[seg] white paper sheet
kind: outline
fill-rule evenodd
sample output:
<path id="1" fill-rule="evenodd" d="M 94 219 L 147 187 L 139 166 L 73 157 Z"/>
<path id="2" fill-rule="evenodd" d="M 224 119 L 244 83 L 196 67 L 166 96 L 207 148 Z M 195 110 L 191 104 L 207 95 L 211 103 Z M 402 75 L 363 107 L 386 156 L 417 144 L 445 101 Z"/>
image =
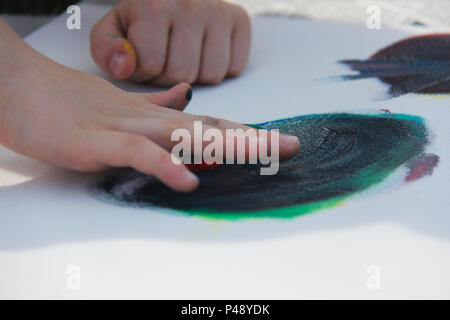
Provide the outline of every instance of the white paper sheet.
<path id="1" fill-rule="evenodd" d="M 253 19 L 253 47 L 249 66 L 241 77 L 214 87 L 195 88 L 193 100 L 187 110 L 191 113 L 207 114 L 246 123 L 257 122 L 311 113 L 388 108 L 393 112 L 413 114 L 424 117 L 435 135 L 430 151 L 440 155 L 440 162 L 433 175 L 412 183 L 375 194 L 353 198 L 342 205 L 289 220 L 262 219 L 233 222 L 217 221 L 118 206 L 103 202 L 89 195 L 85 186 L 94 176 L 53 168 L 0 148 L 0 298 L 312 298 L 450 298 L 450 209 L 449 184 L 450 98 L 410 95 L 390 100 L 373 100 L 386 90 L 376 79 L 348 82 L 330 81 L 328 77 L 349 72 L 337 60 L 347 58 L 365 58 L 380 48 L 408 35 L 391 29 L 372 31 L 362 26 L 318 22 L 287 18 L 259 17 Z M 82 8 L 82 31 L 65 29 L 65 14 L 26 38 L 28 42 L 39 51 L 63 64 L 105 77 L 89 56 L 89 28 L 106 12 L 105 8 L 86 4 Z M 144 85 L 114 82 L 124 89 L 140 92 L 158 90 Z M 66 284 L 72 280 L 71 265 L 80 271 L 80 288 L 72 290 Z M 380 287 L 374 289 L 370 284 L 379 275 Z"/>

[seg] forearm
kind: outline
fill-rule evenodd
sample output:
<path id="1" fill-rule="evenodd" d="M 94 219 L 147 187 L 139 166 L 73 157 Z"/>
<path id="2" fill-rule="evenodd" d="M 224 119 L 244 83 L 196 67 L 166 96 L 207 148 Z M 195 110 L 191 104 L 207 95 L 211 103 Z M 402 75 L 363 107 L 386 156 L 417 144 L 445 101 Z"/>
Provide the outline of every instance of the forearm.
<path id="1" fill-rule="evenodd" d="M 9 102 L 20 86 L 23 86 L 27 78 L 27 72 L 32 69 L 39 56 L 43 57 L 30 47 L 0 18 L 0 144 L 4 144 L 4 140 L 5 136 L 4 132 L 5 124 L 5 112 Z"/>
<path id="2" fill-rule="evenodd" d="M 0 17 L 0 78 L 3 82 L 12 71 L 13 73 L 15 67 L 19 66 L 24 58 L 24 53 L 32 51 L 32 50 Z"/>
<path id="3" fill-rule="evenodd" d="M 21 38 L 0 18 L 0 109 L 1 112 L 6 102 L 11 94 L 12 81 L 17 73 L 20 73 L 21 63 L 20 59 L 23 59 L 23 53 L 27 50 L 27 46 Z"/>

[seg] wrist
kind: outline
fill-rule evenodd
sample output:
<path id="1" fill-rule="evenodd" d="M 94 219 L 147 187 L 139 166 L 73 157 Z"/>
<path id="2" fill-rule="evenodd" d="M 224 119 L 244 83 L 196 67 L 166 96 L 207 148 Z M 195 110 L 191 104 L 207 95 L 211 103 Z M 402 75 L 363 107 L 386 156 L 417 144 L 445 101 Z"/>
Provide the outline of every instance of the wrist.
<path id="1" fill-rule="evenodd" d="M 4 132 L 4 119 L 7 105 L 19 88 L 23 85 L 26 78 L 27 68 L 29 71 L 29 66 L 35 58 L 32 49 L 6 24 L 1 18 L 0 21 L 0 96 L 0 144 L 3 144 Z"/>

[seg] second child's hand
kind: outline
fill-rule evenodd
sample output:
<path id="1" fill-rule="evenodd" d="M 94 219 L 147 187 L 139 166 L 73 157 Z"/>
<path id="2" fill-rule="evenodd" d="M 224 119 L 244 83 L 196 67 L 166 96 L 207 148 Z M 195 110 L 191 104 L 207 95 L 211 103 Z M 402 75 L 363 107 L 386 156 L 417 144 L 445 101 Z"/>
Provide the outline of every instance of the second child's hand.
<path id="1" fill-rule="evenodd" d="M 233 77 L 239 75 L 247 64 L 251 40 L 250 20 L 245 10 L 240 6 L 220 0 L 123 0 L 108 12 L 93 28 L 91 34 L 91 51 L 94 60 L 102 69 L 116 79 L 130 79 L 136 81 L 147 81 L 155 85 L 168 86 L 183 82 L 192 83 L 215 84 L 227 77 Z"/>

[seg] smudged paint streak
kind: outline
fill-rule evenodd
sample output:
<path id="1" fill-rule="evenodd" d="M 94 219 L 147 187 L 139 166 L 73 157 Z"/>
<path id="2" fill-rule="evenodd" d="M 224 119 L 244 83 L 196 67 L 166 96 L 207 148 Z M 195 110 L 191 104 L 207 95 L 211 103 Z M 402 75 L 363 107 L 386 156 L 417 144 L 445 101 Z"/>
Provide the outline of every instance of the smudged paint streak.
<path id="1" fill-rule="evenodd" d="M 383 82 L 390 86 L 389 93 L 391 97 L 395 97 L 409 93 L 450 93 L 450 34 L 432 34 L 434 35 L 419 36 L 406 39 L 393 44 L 379 51 L 366 60 L 344 60 L 339 62 L 348 65 L 351 69 L 359 72 L 359 74 L 342 76 L 343 79 L 350 80 L 369 78 L 378 78 Z"/>
<path id="2" fill-rule="evenodd" d="M 406 176 L 406 181 L 411 182 L 419 179 L 427 175 L 432 175 L 434 168 L 438 165 L 439 161 L 439 157 L 433 154 L 424 154 L 414 159 L 408 164 L 409 172 L 407 178 Z"/>
<path id="3" fill-rule="evenodd" d="M 264 128 L 275 128 L 286 134 L 296 135 L 301 143 L 302 151 L 292 159 L 281 163 L 278 174 L 271 176 L 260 176 L 259 165 L 222 165 L 211 170 L 199 171 L 200 187 L 190 194 L 175 193 L 152 177 L 145 176 L 131 169 L 121 169 L 113 171 L 96 184 L 96 191 L 117 201 L 140 206 L 154 206 L 174 209 L 188 214 L 216 218 L 235 219 L 253 217 L 293 217 L 317 210 L 337 205 L 347 198 L 380 182 L 402 165 L 412 163 L 410 171 L 415 172 L 421 171 L 431 173 L 430 169 L 424 170 L 419 169 L 422 157 L 429 140 L 429 134 L 422 118 L 408 115 L 387 113 L 362 115 L 356 114 L 337 113 L 310 115 L 264 123 L 259 125 Z M 425 161 L 431 169 L 433 162 Z M 417 177 L 421 174 L 412 174 Z"/>

